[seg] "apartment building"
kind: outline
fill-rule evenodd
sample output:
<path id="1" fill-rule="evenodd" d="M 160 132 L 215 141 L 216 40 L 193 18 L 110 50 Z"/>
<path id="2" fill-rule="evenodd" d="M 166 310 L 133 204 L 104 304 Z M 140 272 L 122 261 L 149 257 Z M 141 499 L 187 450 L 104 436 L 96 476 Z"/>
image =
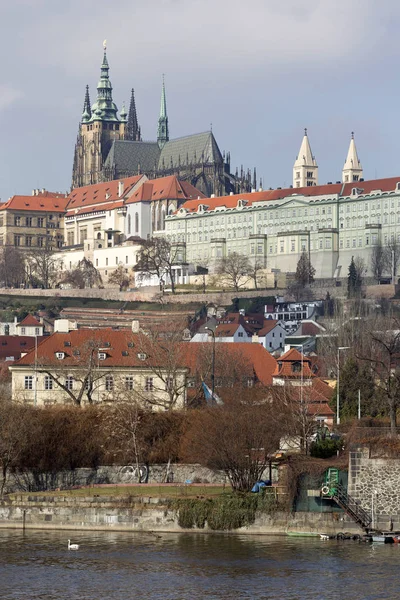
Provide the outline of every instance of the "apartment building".
<path id="1" fill-rule="evenodd" d="M 33 190 L 32 196 L 13 196 L 6 202 L 0 204 L 0 246 L 14 246 L 24 250 L 43 247 L 61 248 L 64 241 L 64 219 L 68 198 L 66 194 L 51 193 L 44 190 Z"/>

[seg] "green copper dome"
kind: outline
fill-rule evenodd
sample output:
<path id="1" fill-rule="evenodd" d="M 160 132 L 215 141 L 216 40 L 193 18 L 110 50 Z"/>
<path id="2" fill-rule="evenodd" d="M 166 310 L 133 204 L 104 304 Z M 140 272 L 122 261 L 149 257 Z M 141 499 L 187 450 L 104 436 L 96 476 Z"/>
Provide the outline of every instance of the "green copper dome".
<path id="1" fill-rule="evenodd" d="M 104 49 L 103 61 L 101 67 L 100 79 L 97 86 L 97 99 L 91 108 L 91 115 L 89 115 L 89 121 L 98 120 L 120 122 L 117 115 L 118 109 L 112 98 L 112 85 L 109 76 L 109 66 L 106 53 L 106 49 Z"/>

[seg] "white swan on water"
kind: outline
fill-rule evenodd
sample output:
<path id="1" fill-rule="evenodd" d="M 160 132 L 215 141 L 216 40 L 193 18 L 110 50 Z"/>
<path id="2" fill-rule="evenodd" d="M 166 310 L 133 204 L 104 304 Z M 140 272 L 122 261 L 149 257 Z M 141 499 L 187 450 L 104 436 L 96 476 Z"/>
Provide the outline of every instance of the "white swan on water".
<path id="1" fill-rule="evenodd" d="M 70 543 L 70 539 L 68 539 L 68 550 L 77 550 L 79 549 L 79 545 L 77 544 L 72 544 Z"/>

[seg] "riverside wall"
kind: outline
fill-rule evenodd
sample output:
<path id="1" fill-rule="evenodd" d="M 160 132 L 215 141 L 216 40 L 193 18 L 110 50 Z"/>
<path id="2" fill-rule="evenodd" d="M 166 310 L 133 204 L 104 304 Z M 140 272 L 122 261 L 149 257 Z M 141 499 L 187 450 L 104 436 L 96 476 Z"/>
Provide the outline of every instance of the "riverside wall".
<path id="1" fill-rule="evenodd" d="M 52 298 L 87 298 L 118 301 L 125 302 L 129 301 L 144 302 L 157 302 L 161 305 L 170 303 L 174 304 L 197 303 L 211 303 L 226 306 L 230 305 L 233 297 L 247 298 L 285 295 L 287 291 L 286 287 L 257 290 L 253 289 L 243 291 L 227 290 L 215 291 L 203 293 L 179 292 L 175 294 L 161 294 L 158 287 L 147 287 L 137 289 L 133 291 L 120 291 L 116 288 L 55 289 L 18 289 L 0 288 L 0 295 Z M 316 280 L 311 287 L 314 297 L 323 300 L 328 292 L 332 297 L 345 299 L 347 295 L 346 281 L 338 288 L 333 280 Z M 366 285 L 364 289 L 365 297 L 370 299 L 377 298 L 392 298 L 400 286 L 388 284 L 389 285 Z"/>
<path id="2" fill-rule="evenodd" d="M 213 533 L 209 528 L 184 530 L 179 526 L 177 514 L 172 508 L 168 500 L 161 498 L 145 497 L 132 499 L 128 497 L 124 498 L 98 497 L 76 498 L 45 496 L 16 496 L 11 500 L 0 501 L 0 528 L 27 529 L 106 530 L 155 533 L 168 532 L 174 533 L 183 531 Z M 295 513 L 275 512 L 270 514 L 264 513 L 257 514 L 253 524 L 235 530 L 231 530 L 226 533 L 255 534 L 291 534 L 295 535 L 324 533 L 334 535 L 340 532 L 363 533 L 356 525 L 348 520 L 346 516 L 341 517 L 336 513 L 311 513 L 301 512 Z"/>
<path id="3" fill-rule="evenodd" d="M 17 473 L 9 473 L 5 485 L 5 493 L 12 493 L 47 490 L 58 488 L 65 489 L 84 486 L 107 485 L 135 484 L 139 481 L 135 471 L 135 466 L 122 467 L 118 466 L 101 466 L 96 469 L 88 468 L 79 468 L 72 471 L 62 471 L 49 474 L 49 473 L 34 474 L 30 472 Z M 163 464 L 153 464 L 148 467 L 147 484 L 162 484 L 167 482 L 184 485 L 186 482 L 221 485 L 228 484 L 228 479 L 222 471 L 215 471 L 198 464 L 182 464 L 172 463 L 171 465 Z M 278 469 L 274 466 L 269 474 L 269 468 L 264 475 L 264 479 L 269 479 L 271 474 L 272 481 L 276 483 L 278 479 Z M 0 486 L 3 480 L 0 475 Z"/>
<path id="4" fill-rule="evenodd" d="M 368 447 L 358 447 L 351 450 L 349 457 L 349 469 L 348 492 L 362 507 L 365 511 L 372 515 L 374 523 L 378 528 L 388 529 L 392 520 L 395 529 L 400 528 L 400 497 L 399 492 L 400 470 L 400 459 L 390 458 L 375 458 L 370 456 L 370 451 Z"/>

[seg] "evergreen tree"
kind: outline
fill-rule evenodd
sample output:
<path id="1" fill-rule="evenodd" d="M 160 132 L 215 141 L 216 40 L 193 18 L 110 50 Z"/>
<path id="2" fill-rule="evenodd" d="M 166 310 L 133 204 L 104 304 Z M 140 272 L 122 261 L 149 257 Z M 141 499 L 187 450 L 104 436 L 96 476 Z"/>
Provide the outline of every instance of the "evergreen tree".
<path id="1" fill-rule="evenodd" d="M 348 298 L 353 298 L 360 295 L 361 291 L 362 283 L 362 275 L 356 264 L 353 255 L 349 266 L 348 277 Z"/>
<path id="2" fill-rule="evenodd" d="M 305 251 L 303 251 L 297 264 L 296 272 L 295 277 L 297 283 L 303 286 L 310 284 L 314 281 L 315 269 L 312 265 L 308 253 Z"/>
<path id="3" fill-rule="evenodd" d="M 357 417 L 358 411 L 358 398 L 360 389 L 361 409 L 362 416 L 375 416 L 381 411 L 379 399 L 375 389 L 375 385 L 373 375 L 367 365 L 361 365 L 351 356 L 340 370 L 340 416 L 344 419 Z M 336 411 L 336 387 L 331 403 L 331 407 Z"/>

